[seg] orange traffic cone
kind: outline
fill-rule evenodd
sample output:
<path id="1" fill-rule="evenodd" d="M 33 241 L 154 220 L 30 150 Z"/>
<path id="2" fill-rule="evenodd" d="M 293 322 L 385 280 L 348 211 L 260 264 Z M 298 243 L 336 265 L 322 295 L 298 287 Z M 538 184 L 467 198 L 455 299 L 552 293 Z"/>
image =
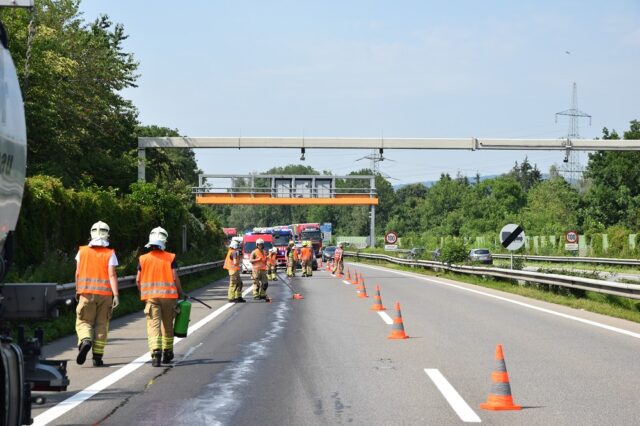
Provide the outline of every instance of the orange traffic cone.
<path id="1" fill-rule="evenodd" d="M 382 311 L 386 310 L 382 303 L 380 293 L 380 289 L 379 285 L 376 285 L 376 293 L 374 296 L 374 303 L 372 307 L 369 309 L 376 311 Z"/>
<path id="2" fill-rule="evenodd" d="M 347 271 L 346 278 L 347 281 L 351 281 L 351 278 L 350 271 L 349 267 L 347 267 Z"/>
<path id="3" fill-rule="evenodd" d="M 329 261 L 327 262 L 326 263 L 326 271 L 330 271 L 331 269 L 331 262 Z"/>
<path id="4" fill-rule="evenodd" d="M 491 375 L 492 383 L 492 387 L 486 403 L 481 403 L 480 408 L 487 410 L 521 410 L 521 406 L 515 405 L 512 398 L 510 384 L 503 353 L 502 345 L 498 344 L 495 351 L 496 367 Z"/>
<path id="5" fill-rule="evenodd" d="M 294 293 L 293 295 L 293 299 L 300 300 L 304 299 L 304 298 L 301 294 L 297 293 Z"/>
<path id="6" fill-rule="evenodd" d="M 360 274 L 358 279 L 357 284 L 356 290 L 361 290 L 364 288 L 365 284 L 364 279 L 362 275 L 363 274 Z"/>
<path id="7" fill-rule="evenodd" d="M 401 314 L 400 305 L 397 301 L 395 306 L 396 312 L 396 317 L 393 322 L 392 329 L 388 339 L 407 339 L 409 336 L 405 334 L 403 323 L 403 320 Z"/>
<path id="8" fill-rule="evenodd" d="M 350 280 L 351 284 L 357 284 L 358 282 L 358 275 L 357 271 L 354 271 L 354 273 L 352 279 Z"/>
<path id="9" fill-rule="evenodd" d="M 367 292 L 366 289 L 364 282 L 363 282 L 359 291 L 358 292 L 358 297 L 361 298 L 368 298 Z"/>

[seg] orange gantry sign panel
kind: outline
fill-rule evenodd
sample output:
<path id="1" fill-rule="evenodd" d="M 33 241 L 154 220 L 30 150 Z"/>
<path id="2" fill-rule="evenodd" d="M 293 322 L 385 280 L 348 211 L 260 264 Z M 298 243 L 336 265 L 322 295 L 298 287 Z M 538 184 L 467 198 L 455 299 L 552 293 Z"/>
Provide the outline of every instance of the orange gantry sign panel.
<path id="1" fill-rule="evenodd" d="M 214 193 L 196 194 L 196 204 L 224 205 L 228 204 L 243 205 L 378 205 L 378 197 L 372 197 L 368 194 L 336 194 L 335 197 L 327 198 L 320 198 L 316 197 L 308 198 L 295 198 L 273 197 L 268 193 L 244 194 Z"/>

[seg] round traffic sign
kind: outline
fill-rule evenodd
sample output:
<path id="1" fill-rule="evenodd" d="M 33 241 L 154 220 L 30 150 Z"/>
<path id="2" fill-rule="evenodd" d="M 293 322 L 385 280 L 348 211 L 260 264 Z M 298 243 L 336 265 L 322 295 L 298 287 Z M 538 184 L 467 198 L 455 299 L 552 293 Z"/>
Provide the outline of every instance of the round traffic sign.
<path id="1" fill-rule="evenodd" d="M 573 244 L 578 243 L 579 237 L 577 232 L 575 231 L 568 231 L 566 232 L 565 233 L 565 241 L 568 243 Z"/>
<path id="2" fill-rule="evenodd" d="M 525 237 L 524 230 L 519 225 L 515 224 L 508 224 L 502 228 L 499 235 L 501 243 L 506 250 L 514 251 L 520 249 L 524 244 Z"/>
<path id="3" fill-rule="evenodd" d="M 398 236 L 396 232 L 390 231 L 392 232 L 387 232 L 385 235 L 385 243 L 388 244 L 396 244 L 398 240 Z"/>

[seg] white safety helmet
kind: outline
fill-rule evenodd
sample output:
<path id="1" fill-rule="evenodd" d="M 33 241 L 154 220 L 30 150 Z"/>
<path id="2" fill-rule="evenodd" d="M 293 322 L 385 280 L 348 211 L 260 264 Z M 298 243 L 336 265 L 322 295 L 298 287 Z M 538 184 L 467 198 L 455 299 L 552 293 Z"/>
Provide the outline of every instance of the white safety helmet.
<path id="1" fill-rule="evenodd" d="M 101 239 L 108 240 L 109 235 L 110 231 L 110 227 L 105 223 L 100 220 L 92 225 L 90 232 L 91 240 L 97 239 Z"/>
<path id="2" fill-rule="evenodd" d="M 338 247 L 343 248 L 343 244 L 341 241 L 339 244 L 338 242 Z"/>
<path id="3" fill-rule="evenodd" d="M 276 247 L 272 247 L 270 250 L 271 252 L 276 253 L 277 253 L 277 249 Z"/>
<path id="4" fill-rule="evenodd" d="M 264 240 L 260 238 L 256 240 L 256 245 L 262 244 L 263 246 L 264 244 Z"/>
<path id="5" fill-rule="evenodd" d="M 237 249 L 238 247 L 239 246 L 237 241 L 231 241 L 230 245 L 228 246 L 232 249 Z"/>
<path id="6" fill-rule="evenodd" d="M 148 248 L 153 245 L 160 247 L 164 251 L 168 237 L 168 232 L 161 227 L 156 227 L 150 232 L 149 237 L 149 242 L 144 246 Z"/>

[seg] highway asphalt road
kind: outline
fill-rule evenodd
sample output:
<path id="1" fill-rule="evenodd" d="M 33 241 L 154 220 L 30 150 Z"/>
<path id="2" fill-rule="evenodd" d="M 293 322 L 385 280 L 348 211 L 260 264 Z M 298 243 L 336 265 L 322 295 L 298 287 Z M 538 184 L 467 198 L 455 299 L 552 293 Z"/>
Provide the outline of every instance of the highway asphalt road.
<path id="1" fill-rule="evenodd" d="M 640 423 L 640 325 L 448 280 L 364 265 L 348 265 L 363 274 L 370 298 L 358 298 L 355 286 L 320 270 L 311 278 L 296 277 L 290 285 L 305 298 L 297 301 L 282 280 L 270 284 L 271 303 L 252 301 L 237 305 L 226 304 L 226 279 L 194 293 L 213 306 L 211 311 L 194 304 L 191 327 L 201 327 L 176 345 L 177 360 L 171 367 L 153 368 L 147 360 L 144 318 L 138 314 L 114 321 L 105 359 L 111 366 L 103 368 L 70 364 L 71 389 L 63 394 L 49 394 L 47 403 L 34 412 L 36 424 L 175 425 L 311 425 L 344 424 L 389 425 L 485 423 L 503 425 L 627 425 Z M 524 408 L 519 411 L 485 411 L 478 407 L 489 396 L 496 344 L 503 345 L 514 402 Z M 371 310 L 375 285 L 380 285 L 383 304 L 391 318 L 395 316 L 394 303 L 400 301 L 407 340 L 388 340 L 391 327 L 386 318 Z M 47 347 L 47 356 L 75 359 L 75 340 L 67 337 Z M 251 282 L 243 276 L 246 288 Z"/>

